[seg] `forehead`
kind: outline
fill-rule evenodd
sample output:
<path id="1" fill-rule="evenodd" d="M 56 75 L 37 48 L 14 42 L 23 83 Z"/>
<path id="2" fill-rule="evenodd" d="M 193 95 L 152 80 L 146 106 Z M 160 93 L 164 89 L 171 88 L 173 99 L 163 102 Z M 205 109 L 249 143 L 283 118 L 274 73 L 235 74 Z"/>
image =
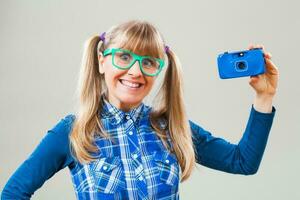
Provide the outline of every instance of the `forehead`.
<path id="1" fill-rule="evenodd" d="M 112 47 L 125 49 L 133 52 L 139 55 L 146 56 L 150 56 L 160 58 L 164 58 L 164 50 L 163 45 L 153 39 L 149 38 L 131 37 L 123 37 L 125 36 L 118 38 L 114 41 L 108 46 Z"/>

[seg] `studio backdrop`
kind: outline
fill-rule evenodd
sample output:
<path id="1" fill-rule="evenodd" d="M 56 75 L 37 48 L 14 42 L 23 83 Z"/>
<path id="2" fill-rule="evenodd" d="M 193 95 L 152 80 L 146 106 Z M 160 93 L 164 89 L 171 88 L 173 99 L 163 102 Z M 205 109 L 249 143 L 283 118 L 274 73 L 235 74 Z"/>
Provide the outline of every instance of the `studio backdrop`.
<path id="1" fill-rule="evenodd" d="M 277 110 L 264 155 L 257 173 L 250 176 L 229 174 L 198 165 L 189 180 L 180 185 L 180 197 L 184 200 L 212 199 L 241 200 L 265 200 L 300 199 L 299 183 L 300 151 L 299 103 L 300 99 L 299 80 L 300 68 L 299 64 L 300 28 L 299 0 L 271 0 L 259 1 L 230 0 L 226 1 L 210 0 L 161 1 L 157 0 L 109 1 L 95 0 L 91 1 L 27 0 L 0 0 L 0 185 L 0 192 L 16 168 L 28 157 L 48 131 L 63 118 L 75 112 L 77 100 L 75 95 L 84 42 L 91 36 L 105 31 L 113 25 L 131 19 L 146 20 L 155 25 L 161 32 L 166 42 L 178 56 L 182 64 L 184 80 L 184 96 L 189 118 L 201 125 L 215 136 L 223 138 L 236 145 L 242 137 L 255 95 L 253 90 L 248 83 L 250 77 L 224 80 L 219 78 L 217 67 L 217 55 L 222 52 L 246 49 L 249 44 L 262 44 L 272 55 L 272 59 L 280 71 L 278 90 L 273 102 Z M 34 194 L 32 199 L 53 200 L 76 199 L 69 171 L 66 167 L 50 179 Z M 147 103 L 151 104 L 150 98 Z"/>

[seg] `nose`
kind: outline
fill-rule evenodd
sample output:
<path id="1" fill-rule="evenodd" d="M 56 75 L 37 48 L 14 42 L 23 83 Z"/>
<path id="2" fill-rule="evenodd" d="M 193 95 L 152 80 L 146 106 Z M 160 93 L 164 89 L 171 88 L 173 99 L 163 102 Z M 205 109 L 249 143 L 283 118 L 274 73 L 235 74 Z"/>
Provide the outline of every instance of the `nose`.
<path id="1" fill-rule="evenodd" d="M 142 71 L 141 71 L 139 62 L 136 60 L 135 63 L 129 68 L 127 73 L 131 75 L 139 77 L 140 76 L 142 76 Z"/>

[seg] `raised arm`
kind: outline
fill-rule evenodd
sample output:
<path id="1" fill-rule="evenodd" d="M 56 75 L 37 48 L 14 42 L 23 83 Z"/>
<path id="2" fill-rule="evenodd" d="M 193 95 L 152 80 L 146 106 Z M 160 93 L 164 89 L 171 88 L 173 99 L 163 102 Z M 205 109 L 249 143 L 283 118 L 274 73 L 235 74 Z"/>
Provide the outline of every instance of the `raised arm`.
<path id="1" fill-rule="evenodd" d="M 275 113 L 276 109 L 272 107 L 272 113 L 262 113 L 255 110 L 253 106 L 252 106 L 249 119 L 244 133 L 238 144 L 233 144 L 221 138 L 215 137 L 208 131 L 191 121 L 190 124 L 192 132 L 194 147 L 197 156 L 196 159 L 197 163 L 210 168 L 230 173 L 248 175 L 256 173 L 258 169 L 264 152 Z"/>
<path id="2" fill-rule="evenodd" d="M 45 136 L 29 157 L 23 162 L 9 179 L 4 188 L 2 192 L 1 199 L 30 199 L 34 192 L 43 185 L 45 181 L 51 177 L 57 172 L 65 167 L 69 165 L 73 162 L 72 158 L 70 154 L 69 145 L 69 141 L 68 137 L 73 117 L 72 115 L 68 115 L 57 124 L 53 129 L 49 130 Z"/>

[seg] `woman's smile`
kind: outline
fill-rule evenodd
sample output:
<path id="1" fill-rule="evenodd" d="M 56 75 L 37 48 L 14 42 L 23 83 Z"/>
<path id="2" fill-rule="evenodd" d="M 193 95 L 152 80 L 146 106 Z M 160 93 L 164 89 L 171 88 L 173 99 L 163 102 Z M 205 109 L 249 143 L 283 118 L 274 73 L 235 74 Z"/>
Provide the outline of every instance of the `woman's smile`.
<path id="1" fill-rule="evenodd" d="M 144 86 L 144 84 L 139 82 L 135 82 L 123 79 L 119 79 L 119 81 L 122 85 L 123 86 L 129 89 L 135 91 L 139 91 L 137 90 L 144 88 L 141 86 Z"/>

